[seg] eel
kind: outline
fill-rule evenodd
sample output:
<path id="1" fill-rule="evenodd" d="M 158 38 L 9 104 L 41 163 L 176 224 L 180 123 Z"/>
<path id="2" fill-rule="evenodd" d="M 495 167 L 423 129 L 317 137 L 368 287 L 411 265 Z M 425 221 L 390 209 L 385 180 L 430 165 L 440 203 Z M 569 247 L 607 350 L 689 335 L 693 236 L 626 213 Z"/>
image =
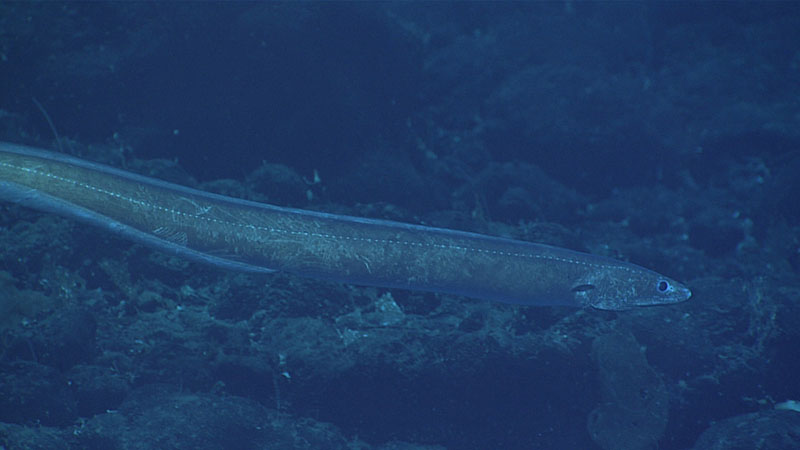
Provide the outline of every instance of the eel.
<path id="1" fill-rule="evenodd" d="M 146 245 L 191 259 L 231 269 L 263 273 L 283 271 L 301 276 L 346 283 L 442 293 L 523 305 L 589 307 L 606 310 L 623 310 L 638 306 L 671 304 L 687 300 L 692 292 L 679 282 L 639 266 L 609 258 L 547 245 L 454 230 L 281 207 L 213 194 L 151 178 L 63 154 L 0 141 L 0 199 L 96 225 Z"/>

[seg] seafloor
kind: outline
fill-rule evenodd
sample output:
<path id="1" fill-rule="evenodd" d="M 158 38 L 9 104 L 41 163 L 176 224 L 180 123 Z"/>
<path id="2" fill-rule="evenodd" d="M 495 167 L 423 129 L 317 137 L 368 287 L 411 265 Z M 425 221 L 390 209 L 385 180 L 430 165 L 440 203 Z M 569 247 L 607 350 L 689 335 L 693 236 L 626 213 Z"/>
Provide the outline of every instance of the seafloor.
<path id="1" fill-rule="evenodd" d="M 9 203 L 0 203 L 0 449 L 797 449 L 800 437 L 800 220 L 800 3 L 235 3 L 2 3 L 0 7 L 0 140 L 57 150 L 192 187 L 279 205 L 454 228 L 551 244 L 631 261 L 685 282 L 695 293 L 686 303 L 618 312 L 507 305 L 451 296 L 307 280 L 284 274 L 253 276 L 193 263 L 134 244 L 95 228 Z"/>

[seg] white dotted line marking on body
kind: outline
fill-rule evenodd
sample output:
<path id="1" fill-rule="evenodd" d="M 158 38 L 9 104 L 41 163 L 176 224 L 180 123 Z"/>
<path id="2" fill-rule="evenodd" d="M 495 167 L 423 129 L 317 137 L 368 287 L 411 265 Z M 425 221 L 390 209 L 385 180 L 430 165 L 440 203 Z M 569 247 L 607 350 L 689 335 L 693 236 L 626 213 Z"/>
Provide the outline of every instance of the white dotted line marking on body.
<path id="1" fill-rule="evenodd" d="M 210 217 L 206 215 L 212 207 L 202 207 L 202 214 L 194 214 L 147 202 L 83 182 L 33 168 L 19 166 L 0 161 L 0 166 L 56 180 L 99 193 L 145 208 L 149 208 L 178 216 L 229 226 L 278 234 L 319 238 L 344 241 L 362 242 L 398 246 L 396 245 L 457 250 L 502 256 L 507 256 L 536 259 L 544 259 L 599 268 L 604 268 L 634 272 L 634 269 L 621 265 L 603 264 L 549 255 L 542 255 L 523 252 L 512 252 L 451 244 L 441 244 L 400 240 L 362 237 L 293 230 L 264 226 L 260 226 Z"/>

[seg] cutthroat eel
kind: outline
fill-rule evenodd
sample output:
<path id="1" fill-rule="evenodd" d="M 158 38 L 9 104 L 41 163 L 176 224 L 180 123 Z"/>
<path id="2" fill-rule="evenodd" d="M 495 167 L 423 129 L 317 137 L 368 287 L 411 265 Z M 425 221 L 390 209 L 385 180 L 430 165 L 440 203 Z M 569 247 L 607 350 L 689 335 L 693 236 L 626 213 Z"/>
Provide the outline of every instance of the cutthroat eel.
<path id="1" fill-rule="evenodd" d="M 691 291 L 672 279 L 633 264 L 551 246 L 446 229 L 287 208 L 216 195 L 48 151 L 0 142 L 0 199 L 97 225 L 139 242 L 192 259 L 227 268 L 257 272 L 285 271 L 302 276 L 355 284 L 445 293 L 510 303 L 539 306 L 554 305 L 619 310 L 640 306 L 677 303 L 689 299 Z"/>

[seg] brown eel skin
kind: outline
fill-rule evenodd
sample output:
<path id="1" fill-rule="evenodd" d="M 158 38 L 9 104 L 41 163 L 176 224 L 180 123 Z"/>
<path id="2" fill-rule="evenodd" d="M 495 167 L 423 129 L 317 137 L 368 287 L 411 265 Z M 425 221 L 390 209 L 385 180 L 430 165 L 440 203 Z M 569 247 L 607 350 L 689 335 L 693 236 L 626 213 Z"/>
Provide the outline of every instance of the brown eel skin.
<path id="1" fill-rule="evenodd" d="M 227 268 L 260 272 L 285 271 L 301 276 L 357 284 L 445 293 L 517 304 L 540 306 L 553 305 L 621 310 L 637 306 L 671 304 L 689 299 L 692 291 L 672 279 L 630 263 L 546 245 L 453 230 L 280 207 L 237 199 L 200 191 L 52 152 L 0 141 L 0 199 L 94 224 L 156 248 Z"/>

